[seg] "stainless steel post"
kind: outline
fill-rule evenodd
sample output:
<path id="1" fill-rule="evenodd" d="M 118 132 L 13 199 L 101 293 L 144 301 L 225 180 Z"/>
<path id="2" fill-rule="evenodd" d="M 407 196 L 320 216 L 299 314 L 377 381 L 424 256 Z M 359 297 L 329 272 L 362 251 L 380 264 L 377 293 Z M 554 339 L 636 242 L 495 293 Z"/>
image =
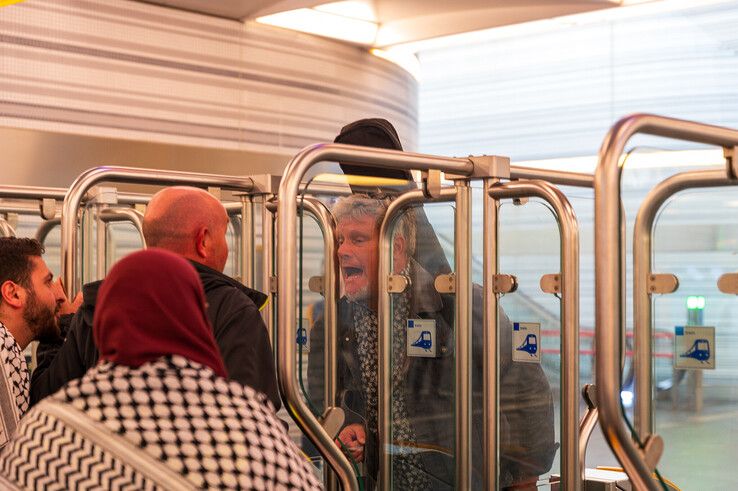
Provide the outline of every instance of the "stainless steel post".
<path id="1" fill-rule="evenodd" d="M 324 303 L 324 371 L 324 403 L 326 408 L 336 405 L 338 386 L 338 341 L 337 308 L 339 296 L 339 275 L 337 251 L 337 243 L 335 235 L 335 220 L 325 205 L 317 199 L 311 198 L 304 198 L 300 200 L 300 204 L 317 222 L 323 235 L 324 253 L 323 291 Z M 337 485 L 335 473 L 331 472 L 329 467 L 326 467 L 326 489 L 336 489 Z"/>
<path id="2" fill-rule="evenodd" d="M 471 471 L 472 467 L 471 452 L 472 434 L 471 430 L 472 342 L 472 243 L 471 225 L 472 221 L 471 200 L 471 190 L 468 181 L 458 180 L 454 183 L 456 187 L 456 206 L 454 223 L 455 233 L 454 239 L 456 282 L 455 325 L 454 329 L 456 370 L 455 377 L 455 415 L 456 423 L 455 446 L 455 489 L 472 489 Z"/>
<path id="3" fill-rule="evenodd" d="M 68 296 L 72 299 L 80 287 L 77 276 L 77 238 L 76 234 L 77 212 L 87 191 L 94 185 L 100 182 L 122 182 L 142 184 L 165 185 L 188 185 L 204 187 L 215 186 L 225 189 L 241 191 L 250 191 L 253 187 L 253 180 L 247 177 L 235 177 L 221 175 L 124 167 L 105 166 L 90 169 L 81 174 L 74 182 L 65 196 L 62 212 L 61 242 L 62 262 L 62 273 Z"/>
<path id="4" fill-rule="evenodd" d="M 297 199 L 301 182 L 310 168 L 321 161 L 338 161 L 373 167 L 388 167 L 412 170 L 429 170 L 434 169 L 466 175 L 472 174 L 474 166 L 470 160 L 447 158 L 381 149 L 334 144 L 318 144 L 306 148 L 296 155 L 288 165 L 279 188 L 278 217 L 278 236 L 279 245 L 278 266 L 278 290 L 279 294 L 277 339 L 278 351 L 278 379 L 281 393 L 287 409 L 298 424 L 319 450 L 337 474 L 344 490 L 358 490 L 358 485 L 349 462 L 302 400 L 299 392 L 295 370 L 296 283 L 297 279 L 297 247 L 293 239 L 296 229 Z"/>
<path id="5" fill-rule="evenodd" d="M 242 195 L 241 198 L 241 248 L 240 252 L 241 264 L 241 273 L 242 283 L 247 286 L 253 288 L 254 286 L 254 238 L 255 232 L 254 228 L 253 203 L 253 198 L 249 195 Z"/>
<path id="6" fill-rule="evenodd" d="M 378 291 L 378 423 L 380 462 L 379 477 L 380 489 L 391 489 L 391 456 L 388 450 L 392 443 L 391 429 L 392 425 L 391 403 L 392 385 L 392 318 L 391 299 L 387 281 L 391 271 L 391 263 L 392 239 L 395 225 L 403 212 L 409 208 L 427 202 L 435 202 L 454 201 L 456 197 L 456 188 L 452 187 L 441 188 L 441 195 L 436 198 L 426 198 L 421 190 L 413 190 L 405 192 L 392 201 L 387 209 L 379 230 Z"/>
<path id="7" fill-rule="evenodd" d="M 96 270 L 95 280 L 102 280 L 106 275 L 107 267 L 107 223 L 102 220 L 101 214 L 103 207 L 108 205 L 96 204 L 94 207 L 94 216 L 96 236 L 95 249 L 96 255 L 95 272 Z"/>
<path id="8" fill-rule="evenodd" d="M 274 302 L 275 296 L 271 288 L 271 284 L 273 275 L 274 247 L 274 235 L 276 232 L 274 225 L 276 219 L 274 213 L 268 209 L 268 203 L 273 195 L 263 194 L 262 197 L 262 282 L 262 290 L 269 296 L 266 305 L 260 310 L 267 329 L 270 341 L 276 346 L 274 342 L 275 329 L 274 322 Z M 295 337 L 291 338 L 294 342 Z"/>
<path id="9" fill-rule="evenodd" d="M 576 216 L 568 200 L 562 192 L 547 182 L 539 180 L 533 180 L 498 184 L 490 188 L 489 193 L 494 199 L 528 197 L 538 197 L 546 201 L 553 208 L 559 227 L 561 239 L 561 325 L 561 428 L 562 450 L 561 459 L 562 489 L 579 490 L 582 484 L 582 478 L 579 466 L 579 336 L 579 230 Z"/>
<path id="10" fill-rule="evenodd" d="M 499 309 L 498 298 L 493 286 L 499 267 L 498 243 L 499 217 L 499 202 L 490 196 L 490 189 L 500 180 L 494 177 L 484 180 L 483 199 L 483 287 L 484 302 L 483 321 L 484 325 L 483 340 L 484 347 L 483 358 L 483 393 L 484 471 L 484 489 L 488 491 L 496 491 L 499 480 L 499 439 L 498 435 L 499 421 L 499 399 L 498 376 L 499 350 L 498 330 L 499 320 Z"/>
<path id="11" fill-rule="evenodd" d="M 677 174 L 666 179 L 652 189 L 641 204 L 635 221 L 633 241 L 634 283 L 633 293 L 634 307 L 634 352 L 635 374 L 635 427 L 642 438 L 654 432 L 653 421 L 652 395 L 653 385 L 652 377 L 653 365 L 652 353 L 653 325 L 651 294 L 648 288 L 649 278 L 652 272 L 652 236 L 655 220 L 659 210 L 669 197 L 685 189 L 727 186 L 736 185 L 736 181 L 730 179 L 725 169 L 687 172 Z"/>
<path id="12" fill-rule="evenodd" d="M 621 168 L 620 159 L 626 144 L 634 134 L 642 133 L 732 148 L 738 144 L 738 131 L 720 127 L 646 114 L 637 114 L 621 119 L 612 127 L 603 141 L 595 174 L 595 262 L 596 369 L 596 381 L 598 393 L 598 405 L 600 425 L 608 443 L 636 489 L 648 489 L 654 491 L 658 489 L 642 452 L 633 442 L 624 424 L 620 406 L 620 369 L 621 349 L 619 339 L 623 330 L 621 260 L 623 252 L 621 244 L 620 215 L 621 198 L 620 193 Z"/>

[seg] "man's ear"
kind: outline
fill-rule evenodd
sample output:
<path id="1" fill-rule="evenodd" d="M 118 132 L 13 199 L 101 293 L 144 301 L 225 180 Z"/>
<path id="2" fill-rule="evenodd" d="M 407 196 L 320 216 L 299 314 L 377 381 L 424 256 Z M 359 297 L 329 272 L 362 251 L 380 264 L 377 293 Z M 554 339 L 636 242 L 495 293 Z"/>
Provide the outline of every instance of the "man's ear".
<path id="1" fill-rule="evenodd" d="M 0 293 L 2 296 L 2 301 L 15 308 L 21 308 L 25 302 L 26 292 L 21 286 L 10 280 L 7 280 L 0 285 Z"/>
<path id="2" fill-rule="evenodd" d="M 399 257 L 402 255 L 406 255 L 406 240 L 403 236 L 399 235 L 395 235 L 393 243 L 393 257 Z"/>
<path id="3" fill-rule="evenodd" d="M 201 227 L 198 231 L 196 235 L 195 248 L 197 255 L 202 258 L 206 258 L 210 255 L 209 252 L 211 238 L 209 229 L 206 227 Z"/>

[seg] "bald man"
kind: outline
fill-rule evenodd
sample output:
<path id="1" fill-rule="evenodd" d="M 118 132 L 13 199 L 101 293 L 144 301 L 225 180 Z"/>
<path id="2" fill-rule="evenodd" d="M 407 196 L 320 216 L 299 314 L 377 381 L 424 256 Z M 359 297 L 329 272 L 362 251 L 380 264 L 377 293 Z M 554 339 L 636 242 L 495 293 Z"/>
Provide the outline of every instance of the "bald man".
<path id="1" fill-rule="evenodd" d="M 203 284 L 208 304 L 208 314 L 229 378 L 264 393 L 278 410 L 281 405 L 277 387 L 274 361 L 267 331 L 258 309 L 267 301 L 266 295 L 246 287 L 222 273 L 228 256 L 226 232 L 229 219 L 221 203 L 204 190 L 188 187 L 171 187 L 163 190 L 152 197 L 145 214 L 143 227 L 144 237 L 148 246 L 162 248 L 180 255 L 189 260 L 197 271 Z M 98 354 L 92 335 L 92 322 L 98 290 L 102 280 L 83 286 L 83 305 L 71 319 L 62 319 L 62 330 L 66 336 L 66 340 L 41 345 L 37 351 L 38 365 L 32 376 L 31 387 L 31 405 L 58 390 L 69 381 L 79 378 L 98 361 Z"/>

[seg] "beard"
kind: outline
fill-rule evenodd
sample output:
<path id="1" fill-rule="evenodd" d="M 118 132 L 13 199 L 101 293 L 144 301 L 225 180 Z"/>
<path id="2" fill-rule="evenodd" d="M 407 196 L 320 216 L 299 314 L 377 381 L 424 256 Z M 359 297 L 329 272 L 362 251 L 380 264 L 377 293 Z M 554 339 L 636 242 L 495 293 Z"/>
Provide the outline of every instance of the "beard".
<path id="1" fill-rule="evenodd" d="M 40 341 L 55 340 L 60 337 L 60 332 L 57 315 L 58 307 L 57 303 L 53 309 L 52 309 L 39 302 L 34 290 L 29 290 L 28 302 L 25 310 L 23 314 L 23 319 L 29 327 L 34 339 Z"/>

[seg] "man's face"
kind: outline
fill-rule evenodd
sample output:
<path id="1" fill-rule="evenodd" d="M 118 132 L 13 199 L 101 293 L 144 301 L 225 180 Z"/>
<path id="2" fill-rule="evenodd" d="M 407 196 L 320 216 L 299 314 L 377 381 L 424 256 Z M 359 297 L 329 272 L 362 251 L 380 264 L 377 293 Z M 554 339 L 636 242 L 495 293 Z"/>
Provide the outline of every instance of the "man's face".
<path id="1" fill-rule="evenodd" d="M 358 219 L 347 217 L 337 223 L 337 237 L 339 245 L 338 254 L 344 285 L 345 293 L 351 301 L 364 300 L 370 300 L 376 296 L 377 290 L 378 260 L 378 232 L 375 217 L 365 216 Z"/>
<path id="2" fill-rule="evenodd" d="M 23 317 L 33 335 L 33 339 L 41 339 L 59 336 L 59 311 L 64 299 L 61 293 L 53 281 L 53 275 L 41 257 L 31 257 L 32 270 L 30 277 L 30 288 L 27 288 L 26 304 L 23 313 Z"/>

